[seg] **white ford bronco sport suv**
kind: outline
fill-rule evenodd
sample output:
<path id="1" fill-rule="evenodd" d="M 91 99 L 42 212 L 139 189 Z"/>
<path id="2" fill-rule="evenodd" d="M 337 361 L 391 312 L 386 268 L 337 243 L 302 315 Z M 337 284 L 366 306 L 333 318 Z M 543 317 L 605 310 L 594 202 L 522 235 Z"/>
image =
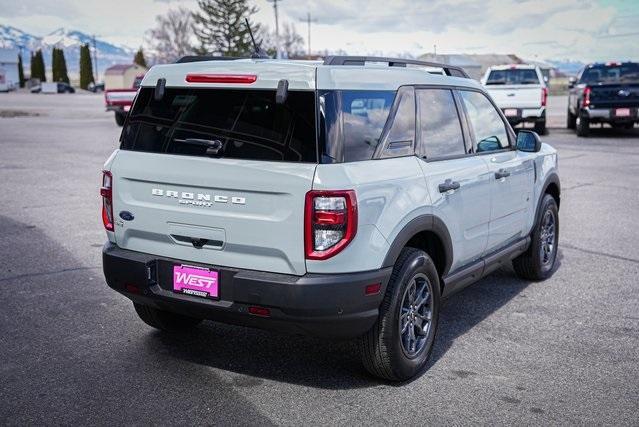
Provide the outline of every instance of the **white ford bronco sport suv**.
<path id="1" fill-rule="evenodd" d="M 143 322 L 170 333 L 192 327 L 203 319 L 290 332 L 360 340 L 364 366 L 373 374 L 389 380 L 405 380 L 421 372 L 433 347 L 441 300 L 511 261 L 519 277 L 540 281 L 552 274 L 557 252 L 560 193 L 556 151 L 529 130 L 516 134 L 483 88 L 457 67 L 399 59 L 358 57 L 327 57 L 323 62 L 256 59 L 201 61 L 155 66 L 146 74 L 121 135 L 120 146 L 105 163 L 102 182 L 103 220 L 108 239 L 103 249 L 103 268 L 108 286 L 130 298 Z M 441 76 L 424 70 L 433 65 L 443 70 Z"/>
<path id="2" fill-rule="evenodd" d="M 521 123 L 533 123 L 534 131 L 542 135 L 546 133 L 546 109 L 548 90 L 544 77 L 538 66 L 524 64 L 494 66 L 489 68 L 482 79 L 482 83 L 497 105 L 501 108 L 512 127 Z"/>

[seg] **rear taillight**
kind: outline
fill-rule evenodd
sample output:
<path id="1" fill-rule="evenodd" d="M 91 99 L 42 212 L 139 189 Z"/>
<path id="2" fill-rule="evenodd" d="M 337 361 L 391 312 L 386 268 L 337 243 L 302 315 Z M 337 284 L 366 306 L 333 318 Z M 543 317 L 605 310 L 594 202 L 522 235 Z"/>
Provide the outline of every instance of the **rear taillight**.
<path id="1" fill-rule="evenodd" d="M 357 228 L 357 202 L 354 190 L 345 191 L 310 191 L 306 194 L 305 207 L 305 253 L 307 259 L 318 260 L 323 260 L 331 257 L 343 250 L 355 236 Z"/>
<path id="2" fill-rule="evenodd" d="M 100 191 L 102 198 L 103 205 L 102 210 L 102 218 L 105 229 L 109 231 L 114 231 L 113 214 L 112 194 L 113 186 L 113 181 L 111 172 L 107 171 L 103 171 L 102 184 Z"/>
<path id="3" fill-rule="evenodd" d="M 548 91 L 549 90 L 545 87 L 542 88 L 541 99 L 541 105 L 545 107 L 547 103 Z"/>
<path id="4" fill-rule="evenodd" d="M 590 101 L 591 89 L 590 87 L 586 87 L 584 88 L 583 97 L 583 107 L 586 107 L 590 105 Z"/>

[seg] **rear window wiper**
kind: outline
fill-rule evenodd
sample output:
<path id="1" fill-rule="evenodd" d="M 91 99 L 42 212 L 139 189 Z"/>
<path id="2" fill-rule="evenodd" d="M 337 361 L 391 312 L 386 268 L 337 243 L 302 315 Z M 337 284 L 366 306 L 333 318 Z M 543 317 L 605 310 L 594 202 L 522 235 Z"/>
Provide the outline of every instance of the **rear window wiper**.
<path id="1" fill-rule="evenodd" d="M 217 155 L 219 151 L 223 148 L 223 142 L 217 139 L 212 140 L 204 139 L 192 138 L 188 138 L 182 139 L 174 138 L 173 142 L 183 143 L 184 144 L 195 145 L 199 146 L 206 147 L 206 155 Z"/>

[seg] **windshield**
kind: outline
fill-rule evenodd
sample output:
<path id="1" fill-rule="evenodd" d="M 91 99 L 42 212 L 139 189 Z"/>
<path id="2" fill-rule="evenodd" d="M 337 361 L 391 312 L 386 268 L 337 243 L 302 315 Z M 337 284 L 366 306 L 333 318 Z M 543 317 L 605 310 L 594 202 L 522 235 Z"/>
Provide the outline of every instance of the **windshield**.
<path id="1" fill-rule="evenodd" d="M 396 91 L 341 91 L 337 90 L 321 92 L 319 99 L 322 124 L 320 129 L 321 139 L 324 145 L 324 157 L 323 162 L 347 162 L 371 159 L 378 144 L 396 94 Z"/>
<path id="2" fill-rule="evenodd" d="M 539 85 L 540 81 L 536 72 L 534 69 L 508 69 L 504 70 L 491 70 L 485 85 Z"/>
<path id="3" fill-rule="evenodd" d="M 284 104 L 276 104 L 274 90 L 195 89 L 185 88 L 166 88 L 163 98 L 159 100 L 154 99 L 154 88 L 141 88 L 121 135 L 121 149 L 128 150 L 183 155 L 298 162 L 317 162 L 315 119 L 315 94 L 311 91 L 290 91 Z"/>
<path id="4" fill-rule="evenodd" d="M 627 83 L 639 83 L 639 64 L 635 63 L 624 63 L 626 64 L 610 65 L 599 65 L 591 66 L 585 69 L 581 78 L 580 83 L 591 84 L 601 83 L 604 84 Z"/>

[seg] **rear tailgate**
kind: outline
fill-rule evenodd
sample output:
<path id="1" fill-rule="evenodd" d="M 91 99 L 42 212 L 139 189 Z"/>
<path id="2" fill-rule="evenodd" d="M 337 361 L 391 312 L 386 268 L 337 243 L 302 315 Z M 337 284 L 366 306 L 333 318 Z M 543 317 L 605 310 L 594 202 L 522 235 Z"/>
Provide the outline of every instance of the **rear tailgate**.
<path id="1" fill-rule="evenodd" d="M 137 93 L 137 89 L 117 89 L 105 91 L 105 102 L 107 106 L 131 106 Z"/>
<path id="2" fill-rule="evenodd" d="M 542 107 L 542 85 L 527 85 L 489 85 L 485 87 L 499 108 L 537 109 Z"/>
<path id="3" fill-rule="evenodd" d="M 617 107 L 634 108 L 639 107 L 639 83 L 632 84 L 600 84 L 591 86 L 590 105 L 594 108 L 613 108 Z"/>
<path id="4" fill-rule="evenodd" d="M 193 262 L 228 267 L 300 275 L 305 274 L 304 227 L 305 194 L 311 189 L 317 162 L 315 115 L 315 93 L 311 90 L 289 90 L 285 103 L 276 103 L 276 89 L 189 87 L 167 87 L 158 100 L 153 87 L 142 87 L 123 130 L 120 150 L 112 166 L 116 245 L 123 248 Z"/>
<path id="5" fill-rule="evenodd" d="M 221 266 L 301 275 L 305 273 L 303 224 L 305 193 L 311 189 L 316 164 L 291 163 L 220 159 L 145 153 L 120 150 L 112 166 L 116 244 L 122 248 L 172 258 Z M 130 221 L 123 221 L 118 214 L 124 211 L 130 212 L 134 219 Z"/>

